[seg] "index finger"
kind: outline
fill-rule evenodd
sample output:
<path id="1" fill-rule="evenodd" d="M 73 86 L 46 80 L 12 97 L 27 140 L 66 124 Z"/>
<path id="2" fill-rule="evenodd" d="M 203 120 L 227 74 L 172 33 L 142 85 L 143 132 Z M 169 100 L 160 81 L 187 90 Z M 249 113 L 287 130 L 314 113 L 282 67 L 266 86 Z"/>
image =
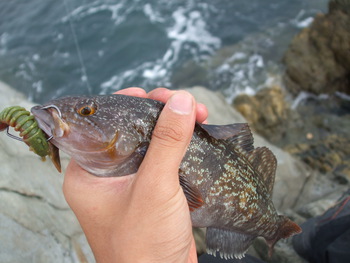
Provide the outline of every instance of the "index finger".
<path id="1" fill-rule="evenodd" d="M 164 88 L 156 88 L 148 93 L 148 98 L 160 101 L 164 103 L 166 103 L 172 95 L 176 92 L 175 90 L 171 90 Z M 207 108 L 204 104 L 198 103 L 197 102 L 196 111 L 196 118 L 197 122 L 202 123 L 206 123 L 206 120 L 208 116 L 208 112 Z"/>
<path id="2" fill-rule="evenodd" d="M 130 88 L 123 89 L 118 91 L 112 94 L 115 94 L 126 95 L 130 96 L 141 97 L 146 98 L 147 96 L 146 91 L 144 89 L 137 87 L 128 87 Z"/>

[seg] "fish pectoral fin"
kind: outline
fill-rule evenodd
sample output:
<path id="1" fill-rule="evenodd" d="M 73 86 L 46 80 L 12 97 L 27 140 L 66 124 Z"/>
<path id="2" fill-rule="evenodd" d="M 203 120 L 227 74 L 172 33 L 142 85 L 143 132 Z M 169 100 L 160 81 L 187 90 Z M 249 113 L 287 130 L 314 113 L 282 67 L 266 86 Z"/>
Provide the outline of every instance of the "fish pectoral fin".
<path id="1" fill-rule="evenodd" d="M 207 253 L 215 256 L 218 251 L 220 256 L 220 257 L 226 259 L 230 259 L 235 258 L 240 259 L 244 257 L 247 250 L 256 236 L 249 235 L 223 229 L 208 227 L 206 233 L 206 245 Z"/>
<path id="2" fill-rule="evenodd" d="M 191 185 L 186 178 L 186 177 L 180 175 L 179 177 L 180 181 L 180 184 L 182 188 L 184 193 L 187 200 L 190 211 L 194 211 L 196 209 L 200 208 L 204 203 L 203 199 L 199 190 Z"/>

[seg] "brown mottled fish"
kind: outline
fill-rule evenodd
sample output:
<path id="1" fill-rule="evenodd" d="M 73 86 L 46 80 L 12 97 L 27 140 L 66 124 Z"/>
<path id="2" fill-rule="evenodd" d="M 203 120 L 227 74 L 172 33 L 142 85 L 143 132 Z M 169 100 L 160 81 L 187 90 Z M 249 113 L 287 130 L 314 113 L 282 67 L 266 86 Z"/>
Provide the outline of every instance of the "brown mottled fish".
<path id="1" fill-rule="evenodd" d="M 302 231 L 299 226 L 284 216 L 278 215 L 271 199 L 276 167 L 276 158 L 267 147 L 254 148 L 252 135 L 247 124 L 218 125 L 206 125 L 197 123 L 188 149 L 179 168 L 179 180 L 189 205 L 193 226 L 207 228 L 206 241 L 208 252 L 215 255 L 217 251 L 222 258 L 242 257 L 254 239 L 259 236 L 264 237 L 270 247 L 270 253 L 274 245 L 279 239 L 288 237 Z M 150 142 L 153 130 L 164 104 L 153 100 L 122 95 L 107 95 L 105 96 L 88 96 L 66 97 L 54 100 L 44 105 L 35 107 L 31 110 L 40 126 L 48 136 L 53 136 L 51 143 L 74 158 L 81 167 L 99 177 L 124 176 L 136 172 L 144 157 Z"/>

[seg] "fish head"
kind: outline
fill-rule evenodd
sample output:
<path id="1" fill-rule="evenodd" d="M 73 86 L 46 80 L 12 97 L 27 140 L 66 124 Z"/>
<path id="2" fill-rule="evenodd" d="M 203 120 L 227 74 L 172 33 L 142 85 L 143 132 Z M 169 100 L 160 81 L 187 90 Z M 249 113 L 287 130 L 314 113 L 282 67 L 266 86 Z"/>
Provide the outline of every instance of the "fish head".
<path id="1" fill-rule="evenodd" d="M 65 97 L 51 101 L 43 105 L 35 106 L 31 110 L 40 128 L 51 138 L 50 142 L 58 148 L 68 154 L 78 162 L 82 168 L 98 176 L 104 176 L 109 173 L 118 165 L 134 153 L 139 144 L 142 139 L 140 134 L 130 126 L 130 117 L 125 112 L 125 105 L 119 107 L 115 95 L 110 96 L 89 96 Z"/>

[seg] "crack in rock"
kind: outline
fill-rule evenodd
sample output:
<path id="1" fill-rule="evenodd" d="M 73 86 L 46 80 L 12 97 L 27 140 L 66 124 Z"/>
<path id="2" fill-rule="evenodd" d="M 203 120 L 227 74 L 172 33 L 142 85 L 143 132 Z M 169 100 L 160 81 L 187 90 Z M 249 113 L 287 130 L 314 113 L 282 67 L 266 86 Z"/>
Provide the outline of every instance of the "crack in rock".
<path id="1" fill-rule="evenodd" d="M 4 192 L 13 193 L 26 198 L 36 199 L 37 200 L 45 203 L 52 207 L 53 209 L 61 211 L 67 211 L 71 209 L 67 207 L 60 207 L 48 201 L 43 197 L 34 193 L 29 193 L 16 190 L 5 187 L 0 187 L 0 191 Z"/>

